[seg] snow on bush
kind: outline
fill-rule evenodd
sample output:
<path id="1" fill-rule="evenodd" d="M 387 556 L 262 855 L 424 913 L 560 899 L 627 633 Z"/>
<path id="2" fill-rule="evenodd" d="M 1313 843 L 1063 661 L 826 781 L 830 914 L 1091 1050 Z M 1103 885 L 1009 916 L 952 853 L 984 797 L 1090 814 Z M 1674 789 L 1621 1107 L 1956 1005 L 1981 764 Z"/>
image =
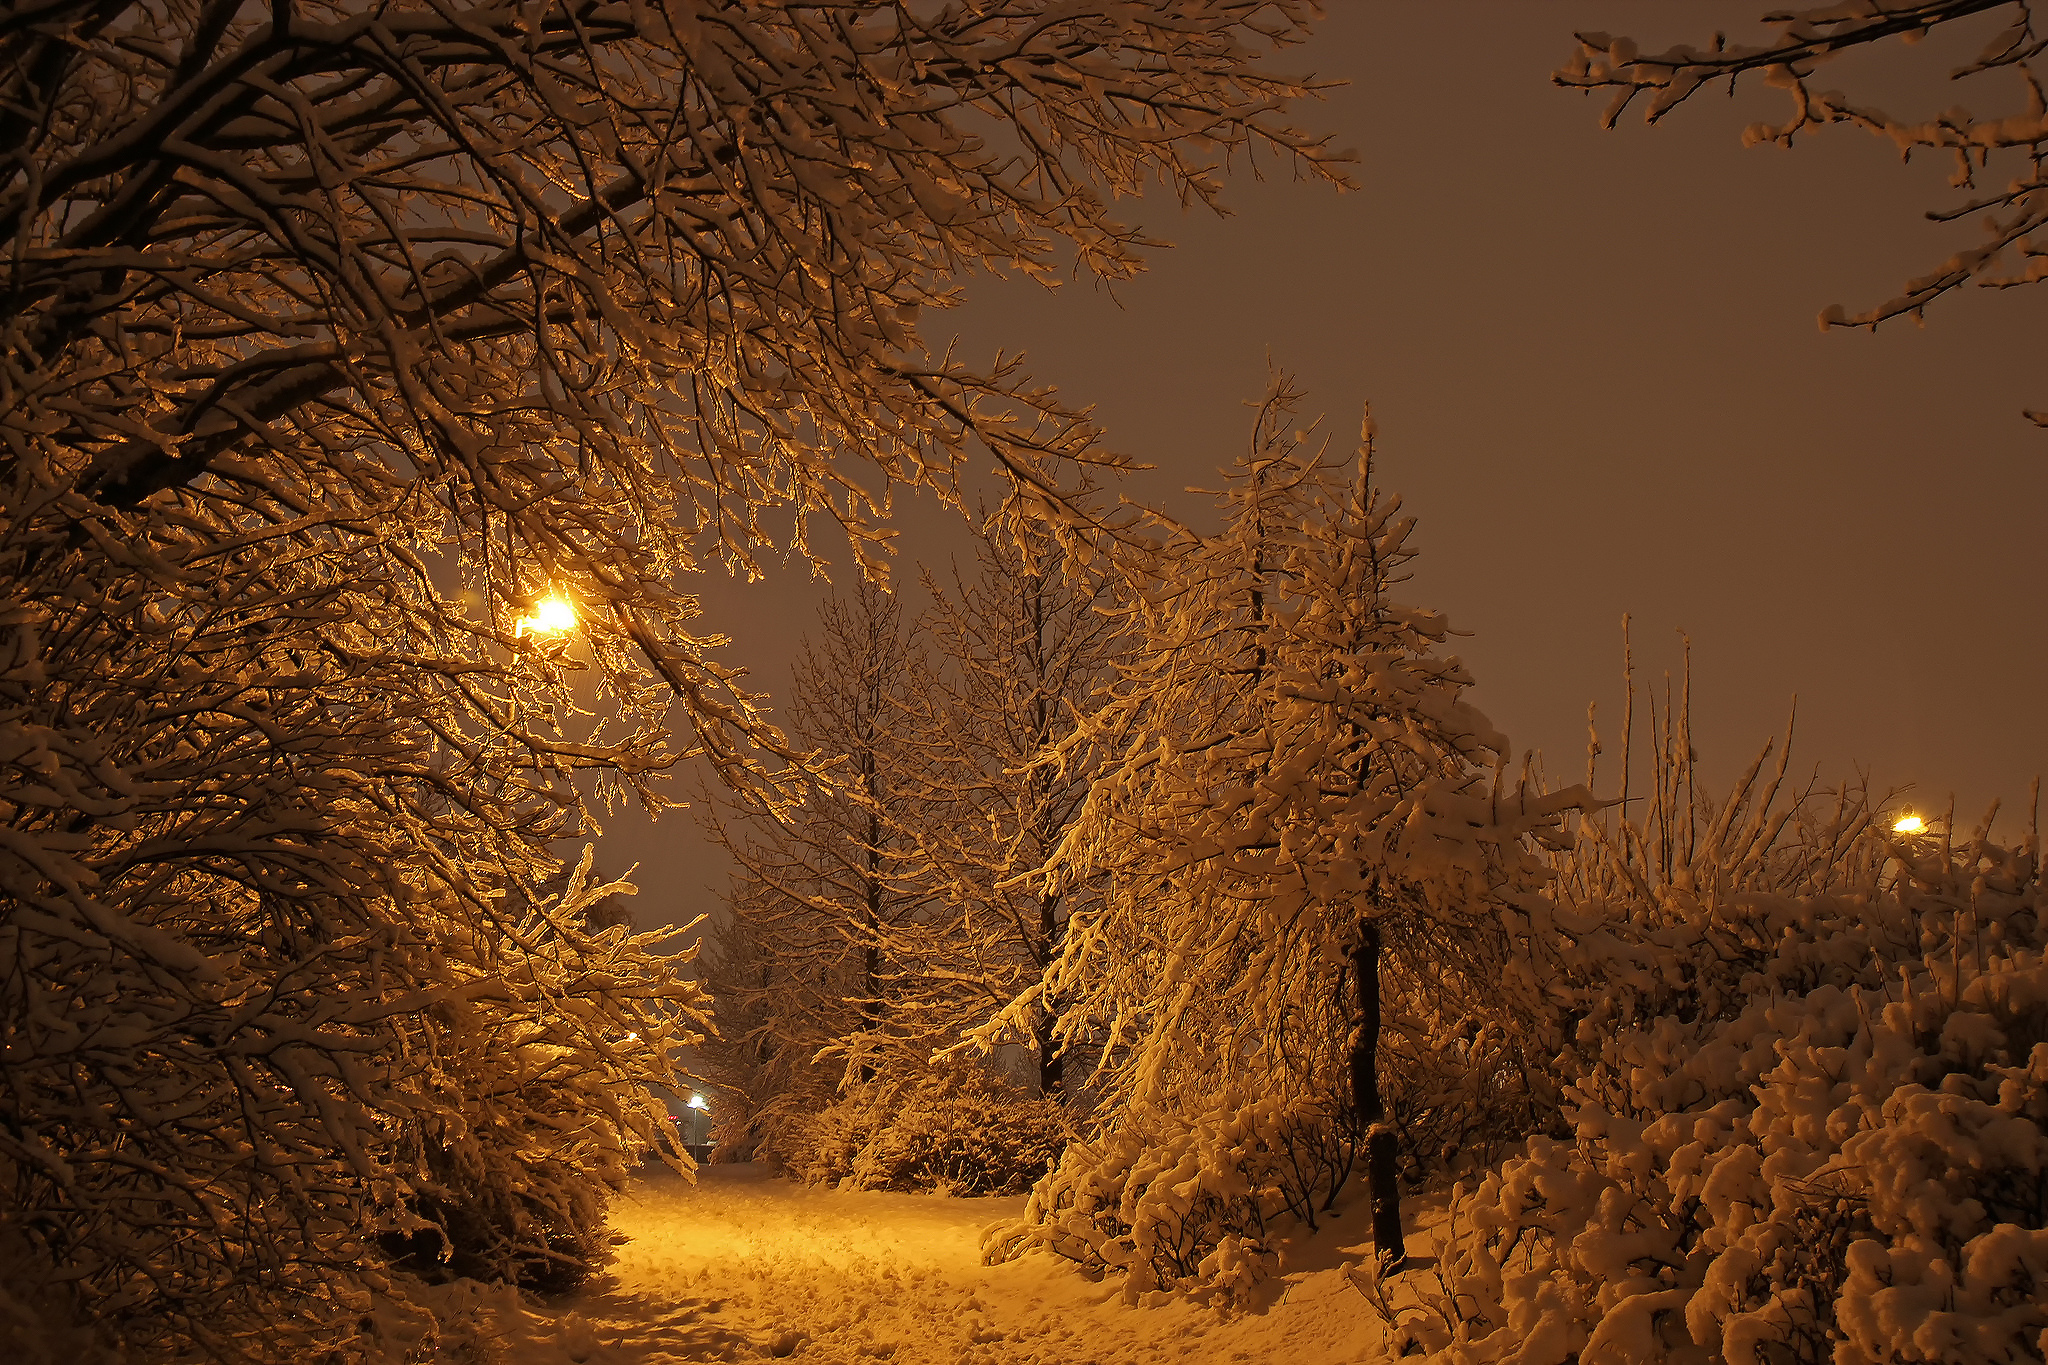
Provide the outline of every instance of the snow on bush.
<path id="1" fill-rule="evenodd" d="M 1095 1272 L 1122 1271 L 1125 1298 L 1133 1303 L 1154 1290 L 1192 1290 L 1237 1300 L 1277 1265 L 1271 1236 L 1296 1225 L 1311 1229 L 1354 1171 L 1358 1143 L 1318 1102 L 1228 1093 L 1197 1114 L 1133 1107 L 1115 1127 L 1093 1139 L 1071 1143 L 1052 1172 L 1036 1186 L 1021 1220 L 992 1227 L 984 1238 L 984 1257 L 993 1265 L 1040 1246 Z"/>
<path id="2" fill-rule="evenodd" d="M 589 1265 L 604 1187 L 624 1177 L 620 1151 L 655 1143 L 663 1119 L 644 1086 L 672 1076 L 667 1048 L 693 1040 L 704 1002 L 650 938 L 583 923 L 601 888 L 581 874 L 557 899 L 532 899 L 556 860 L 544 851 L 552 804 L 448 756 L 431 732 L 459 729 L 430 660 L 380 652 L 404 631 L 388 615 L 405 588 L 387 579 L 332 586 L 275 557 L 250 556 L 246 578 L 183 571 L 171 550 L 134 549 L 161 592 L 141 593 L 126 569 L 62 570 L 35 598 L 0 604 L 0 903 L 0 1175 L 7 1236 L 19 1242 L 17 1300 L 92 1322 L 136 1352 L 195 1350 L 216 1359 L 309 1357 L 355 1335 L 356 1318 L 387 1281 L 379 1233 L 471 1272 L 547 1282 Z"/>
<path id="3" fill-rule="evenodd" d="M 417 1060 L 409 1091 L 467 1096 L 464 1106 L 419 1106 L 396 1145 L 406 1177 L 404 1210 L 392 1223 L 405 1234 L 406 1270 L 502 1281 L 546 1292 L 568 1290 L 609 1257 L 603 1212 L 612 1192 L 625 1187 L 632 1161 L 651 1147 L 687 1161 L 647 1083 L 678 1087 L 669 1052 L 700 1039 L 696 1028 L 709 1001 L 676 974 L 691 956 L 658 952 L 666 933 L 632 934 L 621 925 L 591 930 L 583 919 L 600 901 L 633 887 L 596 880 L 588 851 L 555 901 L 534 905 L 505 929 L 521 956 L 509 960 L 504 947 L 470 942 L 451 965 L 453 981 L 434 1006 L 414 1018 L 409 1043 Z"/>
<path id="4" fill-rule="evenodd" d="M 1126 1293 L 1133 1297 L 1158 1289 L 1211 1291 L 1236 1299 L 1273 1268 L 1270 1237 L 1292 1228 L 1317 1229 L 1320 1215 L 1364 1163 L 1363 1124 L 1352 1106 L 1233 1093 L 1191 1116 L 1158 1107 L 1132 1106 L 1092 1140 L 1073 1142 L 1034 1194 L 1021 1221 L 992 1230 L 984 1248 L 992 1264 L 1040 1247 L 1095 1271 L 1127 1272 Z M 1455 1006 L 1404 970 L 1389 974 L 1389 993 L 1396 1003 L 1380 1069 L 1389 1125 L 1399 1133 L 1402 1184 L 1414 1190 L 1486 1162 L 1555 1113 L 1555 1090 L 1497 1012 Z"/>
<path id="5" fill-rule="evenodd" d="M 844 1097 L 811 1117 L 784 1123 L 761 1145 L 761 1153 L 807 1183 L 866 1190 L 931 1191 L 962 1196 L 1022 1194 L 1051 1167 L 1072 1131 L 1058 1099 L 1029 1094 L 984 1068 L 961 1066 L 851 1083 Z"/>
<path id="6" fill-rule="evenodd" d="M 1864 822 L 1855 850 L 1832 865 L 1863 871 L 1856 883 L 1802 897 L 1740 891 L 1724 901 L 1664 887 L 1665 924 L 1649 913 L 1605 929 L 1623 1004 L 1656 996 L 1660 1010 L 1604 1020 L 1588 1068 L 1567 1090 L 1568 1138 L 1531 1137 L 1526 1153 L 1458 1193 L 1444 1259 L 1434 1272 L 1372 1287 L 1399 1322 L 1405 1349 L 1459 1365 L 1683 1361 L 1883 1363 L 2041 1360 L 2048 1351 L 2048 963 L 2044 954 L 2037 839 L 2014 851 L 1978 837 L 1959 850 L 1927 840 L 1888 843 Z"/>

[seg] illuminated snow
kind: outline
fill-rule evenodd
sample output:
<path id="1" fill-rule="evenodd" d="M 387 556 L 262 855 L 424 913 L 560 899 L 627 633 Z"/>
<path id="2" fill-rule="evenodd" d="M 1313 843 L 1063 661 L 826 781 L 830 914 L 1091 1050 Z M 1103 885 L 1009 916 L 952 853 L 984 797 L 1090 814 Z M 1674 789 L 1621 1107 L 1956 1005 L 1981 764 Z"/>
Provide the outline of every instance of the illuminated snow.
<path id="1" fill-rule="evenodd" d="M 1301 1260 L 1261 1287 L 1248 1311 L 1231 1313 L 1186 1298 L 1126 1306 L 1117 1281 L 1090 1282 L 1067 1264 L 1039 1254 L 993 1268 L 980 1263 L 981 1228 L 1022 1212 L 1022 1198 L 965 1200 L 937 1196 L 805 1189 L 744 1164 L 703 1168 L 696 1188 L 666 1170 L 643 1176 L 614 1207 L 613 1226 L 624 1239 L 609 1273 L 581 1294 L 550 1305 L 468 1285 L 440 1290 L 441 1360 L 490 1359 L 509 1365 L 674 1365 L 687 1361 L 898 1362 L 903 1365 L 1157 1365 L 1181 1361 L 1285 1360 L 1290 1365 L 1329 1365 L 1379 1358 L 1383 1331 L 1345 1268 L 1370 1265 L 1369 1221 L 1363 1205 L 1340 1216 L 1334 1232 L 1299 1246 Z M 1426 1250 L 1427 1226 L 1410 1248 Z"/>

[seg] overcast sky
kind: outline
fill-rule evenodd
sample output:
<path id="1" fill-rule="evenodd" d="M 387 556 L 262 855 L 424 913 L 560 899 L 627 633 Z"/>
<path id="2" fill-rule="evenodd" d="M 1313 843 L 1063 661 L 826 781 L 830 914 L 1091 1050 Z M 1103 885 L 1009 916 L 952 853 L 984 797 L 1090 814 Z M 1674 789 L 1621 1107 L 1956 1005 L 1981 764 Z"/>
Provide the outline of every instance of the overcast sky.
<path id="1" fill-rule="evenodd" d="M 1050 292 L 1022 282 L 975 281 L 966 309 L 924 319 L 929 340 L 957 329 L 964 356 L 1023 349 L 1032 373 L 1097 411 L 1115 446 L 1154 466 L 1130 491 L 1186 516 L 1242 441 L 1269 362 L 1295 372 L 1337 440 L 1348 443 L 1368 398 L 1378 420 L 1381 477 L 1421 520 L 1413 601 L 1449 612 L 1491 718 L 1568 782 L 1583 774 L 1587 702 L 1599 701 L 1607 753 L 1619 753 L 1621 617 L 1631 613 L 1639 678 L 1678 668 L 1678 630 L 1693 639 L 1693 713 L 1705 780 L 1719 791 L 1799 702 L 1795 770 L 1915 788 L 1906 800 L 1972 825 L 1995 795 L 2017 809 L 2048 760 L 2042 528 L 2048 501 L 2048 435 L 2019 414 L 2048 405 L 2042 290 L 1975 291 L 1873 335 L 1816 329 L 1821 307 L 1880 303 L 1977 234 L 1923 217 L 1957 198 L 1933 157 L 1903 167 L 1888 143 L 1840 128 L 1784 149 L 1740 146 L 1745 124 L 1784 115 L 1783 96 L 1702 94 L 1657 127 L 1599 128 L 1599 101 L 1550 84 L 1578 29 L 1629 33 L 1644 46 L 1752 35 L 1760 4 L 1331 0 L 1329 20 L 1285 64 L 1349 83 L 1299 117 L 1357 155 L 1357 191 L 1235 176 L 1228 220 L 1145 201 L 1131 215 L 1176 246 L 1113 298 L 1083 281 Z M 1837 65 L 1826 79 L 1902 116 L 1964 103 L 1983 115 L 2016 98 L 2016 82 L 1977 80 L 1957 93 L 1941 80 L 1984 31 Z M 601 855 L 613 870 L 638 860 L 643 924 L 705 910 L 723 867 L 674 815 L 652 830 L 636 817 L 613 818 Z M 794 577 L 764 586 L 706 585 L 707 612 L 763 687 L 782 690 L 794 641 L 807 628 L 811 587 Z M 944 560 L 958 538 L 916 513 L 904 520 L 903 560 Z"/>

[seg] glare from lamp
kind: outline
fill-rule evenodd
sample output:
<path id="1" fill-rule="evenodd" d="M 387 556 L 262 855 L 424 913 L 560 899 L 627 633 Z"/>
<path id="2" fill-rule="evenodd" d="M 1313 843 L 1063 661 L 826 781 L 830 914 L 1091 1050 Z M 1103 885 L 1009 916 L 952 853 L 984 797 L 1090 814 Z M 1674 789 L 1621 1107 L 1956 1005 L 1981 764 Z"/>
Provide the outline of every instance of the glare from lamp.
<path id="1" fill-rule="evenodd" d="M 1926 828 L 1925 821 L 1920 817 L 1909 812 L 1900 817 L 1893 825 L 1893 831 L 1899 834 L 1912 835 L 1924 832 Z"/>
<path id="2" fill-rule="evenodd" d="M 575 627 L 577 620 L 575 608 L 567 598 L 559 594 L 550 594 L 535 603 L 531 614 L 518 620 L 517 634 L 556 635 L 566 633 Z"/>
<path id="3" fill-rule="evenodd" d="M 704 1110 L 708 1108 L 708 1104 L 701 1094 L 692 1094 L 687 1102 L 689 1109 Z"/>

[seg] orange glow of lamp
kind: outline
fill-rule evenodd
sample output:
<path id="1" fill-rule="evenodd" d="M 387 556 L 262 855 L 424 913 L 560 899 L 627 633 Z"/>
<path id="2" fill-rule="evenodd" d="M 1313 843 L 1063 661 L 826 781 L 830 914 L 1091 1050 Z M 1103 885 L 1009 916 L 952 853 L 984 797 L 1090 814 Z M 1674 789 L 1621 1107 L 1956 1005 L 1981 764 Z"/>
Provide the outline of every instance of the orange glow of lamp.
<path id="1" fill-rule="evenodd" d="M 1893 833 L 1910 836 L 1924 833 L 1927 827 L 1924 820 L 1911 812 L 1910 808 L 1894 822 Z"/>
<path id="2" fill-rule="evenodd" d="M 577 623 L 577 615 L 573 604 L 561 594 L 551 594 L 535 602 L 531 614 L 517 621 L 517 634 L 560 635 L 574 629 Z"/>

